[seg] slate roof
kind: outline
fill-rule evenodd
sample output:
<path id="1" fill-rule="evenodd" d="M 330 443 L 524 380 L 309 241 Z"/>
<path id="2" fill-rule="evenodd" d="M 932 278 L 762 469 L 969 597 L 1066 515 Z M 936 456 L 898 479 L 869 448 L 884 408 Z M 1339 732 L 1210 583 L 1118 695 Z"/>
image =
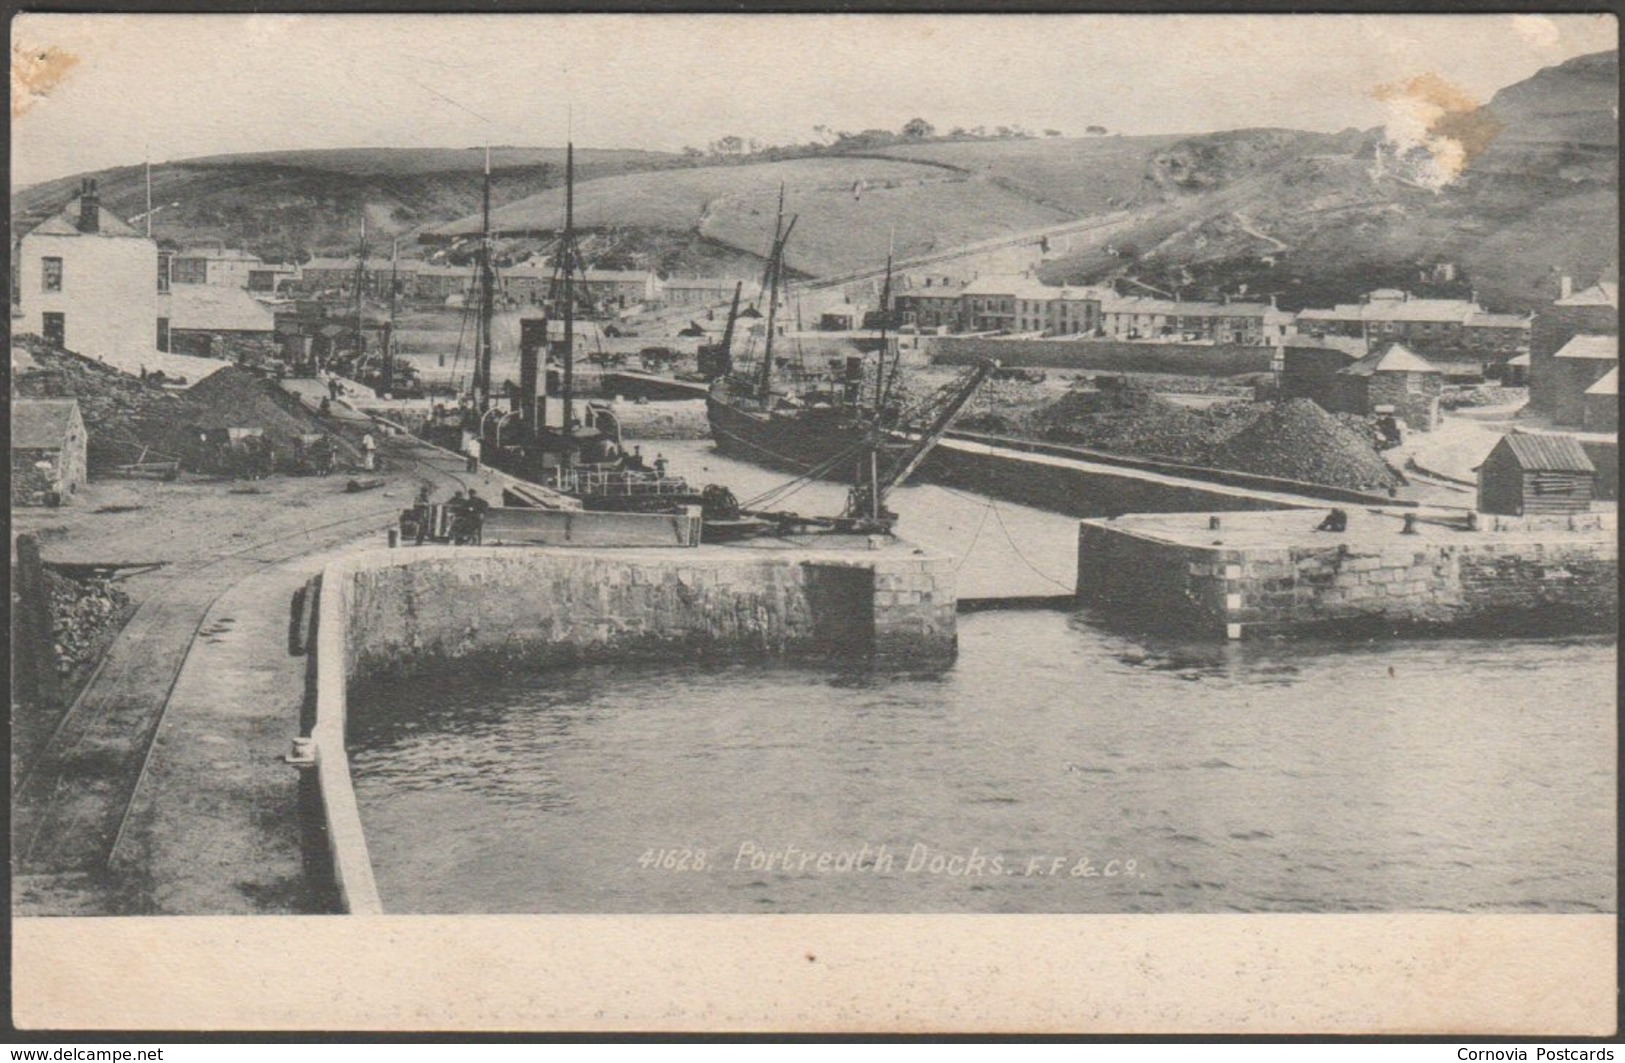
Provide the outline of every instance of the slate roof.
<path id="1" fill-rule="evenodd" d="M 80 231 L 77 224 L 80 214 L 79 200 L 76 196 L 65 209 L 55 214 L 30 231 L 30 235 L 54 235 L 119 238 L 132 238 L 149 239 L 144 234 L 113 214 L 103 206 L 98 212 L 98 232 L 86 233 Z"/>
<path id="2" fill-rule="evenodd" d="M 1569 297 L 1557 300 L 1554 305 L 1559 306 L 1603 306 L 1618 307 L 1618 282 L 1600 282 L 1592 287 L 1572 293 Z"/>
<path id="3" fill-rule="evenodd" d="M 1614 335 L 1601 335 L 1581 334 L 1573 337 L 1561 348 L 1557 351 L 1554 357 L 1561 358 L 1618 361 L 1618 337 Z"/>
<path id="4" fill-rule="evenodd" d="M 63 446 L 77 403 L 74 399 L 47 399 L 13 398 L 11 406 L 11 445 L 13 449 L 58 449 Z"/>
<path id="5" fill-rule="evenodd" d="M 1532 320 L 1526 316 L 1514 314 L 1499 314 L 1479 311 L 1471 314 L 1465 322 L 1470 327 L 1517 328 L 1528 329 L 1532 327 Z"/>
<path id="6" fill-rule="evenodd" d="M 717 278 L 670 278 L 662 282 L 663 287 L 669 290 L 703 290 L 714 289 L 730 291 L 737 282 L 733 279 Z"/>
<path id="7" fill-rule="evenodd" d="M 258 264 L 262 262 L 260 257 L 240 249 L 230 248 L 223 249 L 217 248 L 196 247 L 187 248 L 175 253 L 176 259 L 205 259 L 213 261 L 244 261 Z"/>
<path id="8" fill-rule="evenodd" d="M 236 331 L 271 332 L 274 326 L 274 313 L 242 289 L 210 285 L 174 285 L 169 296 L 169 317 L 171 329 L 183 331 Z"/>
<path id="9" fill-rule="evenodd" d="M 1393 300 L 1373 301 L 1365 305 L 1365 319 L 1369 321 L 1420 322 L 1446 322 L 1463 323 L 1479 310 L 1473 303 L 1463 300 L 1413 298 L 1406 300 Z"/>
<path id="10" fill-rule="evenodd" d="M 1405 372 L 1438 373 L 1438 368 L 1397 342 L 1381 352 L 1370 354 L 1344 369 L 1340 373 L 1353 376 L 1368 376 L 1381 372 Z"/>

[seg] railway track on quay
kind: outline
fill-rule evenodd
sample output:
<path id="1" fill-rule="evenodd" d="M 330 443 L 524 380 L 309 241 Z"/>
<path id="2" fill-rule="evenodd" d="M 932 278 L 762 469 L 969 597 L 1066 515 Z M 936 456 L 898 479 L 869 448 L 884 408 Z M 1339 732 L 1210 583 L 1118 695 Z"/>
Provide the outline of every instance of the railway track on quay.
<path id="1" fill-rule="evenodd" d="M 206 631 L 212 609 L 229 590 L 248 577 L 305 556 L 335 549 L 392 523 L 402 506 L 394 496 L 385 504 L 369 503 L 363 511 L 311 526 L 289 525 L 303 510 L 264 520 L 275 532 L 208 557 L 178 563 L 158 574 L 74 702 L 67 708 L 39 752 L 13 778 L 12 861 L 14 910 L 21 913 L 123 914 L 128 906 L 126 870 L 117 856 L 173 691 L 199 638 L 228 634 L 235 617 L 216 618 Z M 466 478 L 408 447 L 392 448 L 393 475 L 464 489 Z"/>

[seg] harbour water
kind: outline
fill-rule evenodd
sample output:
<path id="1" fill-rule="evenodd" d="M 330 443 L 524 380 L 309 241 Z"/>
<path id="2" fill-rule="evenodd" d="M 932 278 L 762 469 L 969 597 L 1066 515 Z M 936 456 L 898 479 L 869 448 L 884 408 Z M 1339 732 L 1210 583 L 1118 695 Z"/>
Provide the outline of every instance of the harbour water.
<path id="1" fill-rule="evenodd" d="M 537 676 L 453 676 L 357 692 L 352 739 L 357 792 L 384 903 L 391 912 L 1168 912 L 1371 911 L 1590 912 L 1616 910 L 1614 641 L 1609 637 L 1511 641 L 1193 642 L 1119 632 L 1082 613 L 1028 610 L 961 615 L 959 663 L 942 675 L 883 675 L 757 664 L 591 668 Z M 1049 594 L 1072 576 L 1073 521 L 922 486 L 895 498 L 907 536 L 962 557 L 961 593 Z M 715 457 L 705 444 L 662 444 L 674 470 L 730 483 L 741 498 L 783 477 Z M 814 484 L 797 501 L 839 505 L 840 487 Z"/>

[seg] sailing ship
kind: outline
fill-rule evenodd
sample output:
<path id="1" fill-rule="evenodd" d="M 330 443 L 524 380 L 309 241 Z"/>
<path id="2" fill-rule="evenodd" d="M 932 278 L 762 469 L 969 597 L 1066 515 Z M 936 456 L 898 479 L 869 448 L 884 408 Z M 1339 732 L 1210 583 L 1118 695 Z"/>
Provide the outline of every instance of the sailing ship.
<path id="1" fill-rule="evenodd" d="M 735 371 L 727 347 L 733 331 L 732 314 L 707 404 L 708 421 L 718 450 L 757 463 L 854 483 L 856 490 L 878 499 L 885 484 L 895 484 L 924 458 L 917 452 L 919 442 L 945 429 L 992 369 L 992 364 L 973 367 L 939 391 L 912 405 L 905 403 L 900 386 L 900 354 L 888 336 L 893 262 L 889 255 L 882 290 L 878 352 L 871 375 L 861 354 L 847 357 L 838 381 L 819 378 L 798 388 L 785 388 L 779 380 L 774 349 L 786 246 L 797 219 L 784 220 L 784 194 L 781 188 L 774 235 L 763 276 L 763 299 L 767 307 L 762 353 L 752 372 Z"/>
<path id="2" fill-rule="evenodd" d="M 885 506 L 886 495 L 913 473 L 993 366 L 991 362 L 969 368 L 959 381 L 906 412 L 895 397 L 896 363 L 886 372 L 883 341 L 874 400 L 864 403 L 862 359 L 849 360 L 842 393 L 819 397 L 805 392 L 797 403 L 773 392 L 772 340 L 785 243 L 795 223 L 783 223 L 782 201 L 765 285 L 770 291 L 766 347 L 751 395 L 769 432 L 782 425 L 796 438 L 807 440 L 796 479 L 743 504 L 722 484 L 697 490 L 681 477 L 669 476 L 661 460 L 649 467 L 635 448 L 628 453 L 611 409 L 587 402 L 578 420 L 574 384 L 577 277 L 585 277 L 574 229 L 573 144 L 567 146 L 564 226 L 554 258 L 554 274 L 543 317 L 520 321 L 520 382 L 500 404 L 491 383 L 496 282 L 490 216 L 490 167 L 487 153 L 482 236 L 477 259 L 479 318 L 471 394 L 462 409 L 461 430 L 479 439 L 490 464 L 523 479 L 575 496 L 589 510 L 669 512 L 688 505 L 700 506 L 706 541 L 801 532 L 889 534 L 896 517 Z M 783 497 L 811 475 L 850 479 L 852 486 L 845 509 L 833 517 L 761 508 Z M 701 351 L 703 370 L 719 379 L 707 405 L 730 413 L 731 351 L 740 295 L 737 288 L 722 342 Z M 547 355 L 558 362 L 560 415 L 556 425 L 548 419 Z M 550 329 L 556 318 L 563 329 L 556 341 Z M 756 416 L 743 404 L 738 410 L 746 419 Z"/>

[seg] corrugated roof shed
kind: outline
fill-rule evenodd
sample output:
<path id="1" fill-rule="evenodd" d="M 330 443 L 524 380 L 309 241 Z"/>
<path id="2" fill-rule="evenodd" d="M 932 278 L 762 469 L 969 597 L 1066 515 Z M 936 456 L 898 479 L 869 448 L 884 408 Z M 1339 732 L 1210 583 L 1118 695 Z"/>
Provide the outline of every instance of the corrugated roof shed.
<path id="1" fill-rule="evenodd" d="M 1554 357 L 1562 358 L 1618 361 L 1618 337 L 1614 335 L 1599 335 L 1581 334 L 1573 337 L 1561 348 L 1557 351 Z"/>
<path id="2" fill-rule="evenodd" d="M 1522 467 L 1529 471 L 1594 473 L 1595 468 L 1578 441 L 1573 436 L 1521 433 L 1513 433 L 1503 437 L 1502 444 L 1506 445 Z"/>
<path id="3" fill-rule="evenodd" d="M 47 399 L 13 398 L 11 408 L 11 446 L 15 449 L 54 449 L 62 447 L 77 403 L 74 399 Z"/>

